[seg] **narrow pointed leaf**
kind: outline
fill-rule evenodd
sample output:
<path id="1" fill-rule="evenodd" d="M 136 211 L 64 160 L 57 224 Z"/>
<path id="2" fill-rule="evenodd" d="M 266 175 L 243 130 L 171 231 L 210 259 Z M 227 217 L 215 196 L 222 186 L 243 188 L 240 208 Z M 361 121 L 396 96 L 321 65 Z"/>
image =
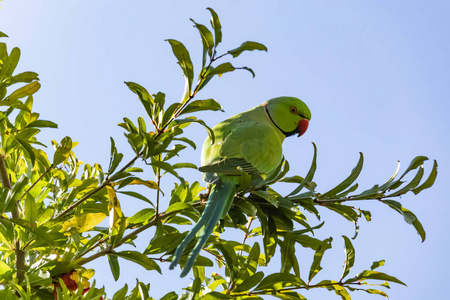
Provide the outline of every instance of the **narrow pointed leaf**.
<path id="1" fill-rule="evenodd" d="M 178 63 L 182 69 L 184 75 L 186 80 L 185 92 L 184 94 L 183 101 L 187 100 L 191 92 L 194 73 L 193 65 L 188 51 L 184 45 L 180 42 L 176 40 L 172 39 L 166 40 L 171 44 L 172 50 L 178 61 Z"/>
<path id="2" fill-rule="evenodd" d="M 331 248 L 331 243 L 332 239 L 331 237 L 323 241 L 315 253 L 312 265 L 311 264 L 308 280 L 309 282 L 313 279 L 322 268 L 320 265 L 321 261 L 326 250 Z"/>
<path id="3" fill-rule="evenodd" d="M 398 283 L 406 286 L 406 284 L 395 277 L 389 275 L 381 272 L 373 271 L 369 270 L 365 270 L 354 277 L 347 280 L 343 283 L 348 283 L 371 279 L 376 280 L 380 280 Z"/>
<path id="4" fill-rule="evenodd" d="M 139 252 L 135 251 L 123 251 L 119 252 L 113 252 L 109 255 L 113 255 L 129 260 L 138 264 L 145 268 L 147 270 L 155 270 L 159 273 L 161 273 L 161 270 L 159 266 L 156 262 L 149 258 L 145 255 Z"/>
<path id="5" fill-rule="evenodd" d="M 260 271 L 255 273 L 241 282 L 237 287 L 237 288 L 232 291 L 233 292 L 235 293 L 240 292 L 247 291 L 249 290 L 258 284 L 264 277 L 264 273 Z"/>
<path id="6" fill-rule="evenodd" d="M 216 111 L 221 110 L 219 111 L 224 111 L 222 107 L 216 100 L 212 99 L 208 99 L 206 100 L 196 100 L 191 102 L 181 111 L 180 115 L 199 111 L 203 111 L 207 110 Z"/>
<path id="7" fill-rule="evenodd" d="M 211 24 L 214 30 L 215 38 L 215 46 L 217 47 L 218 44 L 221 43 L 222 39 L 221 23 L 217 14 L 213 9 L 208 7 L 207 9 L 209 10 L 212 16 L 211 19 Z"/>
<path id="8" fill-rule="evenodd" d="M 310 169 L 309 170 L 306 176 L 298 187 L 288 195 L 288 197 L 296 194 L 300 192 L 305 186 L 308 182 L 311 182 L 314 176 L 316 169 L 317 165 L 316 161 L 317 157 L 317 148 L 315 144 L 313 142 L 314 153 L 313 158 Z"/>
<path id="9" fill-rule="evenodd" d="M 416 188 L 412 190 L 414 194 L 418 194 L 419 193 L 423 190 L 431 187 L 434 183 L 436 179 L 438 171 L 437 170 L 438 165 L 435 159 L 433 166 L 433 168 L 429 176 L 426 180 L 426 181 Z"/>
<path id="10" fill-rule="evenodd" d="M 231 50 L 228 51 L 228 53 L 232 55 L 234 58 L 240 55 L 242 52 L 247 51 L 259 50 L 268 52 L 267 51 L 267 47 L 260 43 L 249 41 L 242 43 L 238 48 Z"/>
<path id="11" fill-rule="evenodd" d="M 10 95 L 8 97 L 9 100 L 14 100 L 19 99 L 32 95 L 39 90 L 41 86 L 39 82 L 38 81 L 34 81 L 20 88 L 15 91 Z"/>
<path id="12" fill-rule="evenodd" d="M 345 249 L 346 257 L 343 274 L 342 273 L 341 280 L 346 277 L 349 273 L 354 264 L 355 258 L 355 250 L 349 238 L 345 236 L 343 236 L 345 244 Z"/>
<path id="13" fill-rule="evenodd" d="M 363 165 L 363 161 L 364 161 L 362 152 L 361 154 L 360 152 L 360 158 L 358 162 L 356 167 L 352 170 L 351 174 L 342 182 L 339 185 L 327 192 L 322 195 L 323 198 L 332 197 L 341 192 L 347 188 L 356 180 L 360 173 L 362 169 Z"/>

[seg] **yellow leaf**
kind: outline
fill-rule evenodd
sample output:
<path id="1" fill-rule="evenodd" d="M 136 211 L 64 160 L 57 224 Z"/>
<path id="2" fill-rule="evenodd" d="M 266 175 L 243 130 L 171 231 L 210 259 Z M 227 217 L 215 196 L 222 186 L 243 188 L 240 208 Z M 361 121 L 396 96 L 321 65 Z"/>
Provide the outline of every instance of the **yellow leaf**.
<path id="1" fill-rule="evenodd" d="M 70 219 L 62 224 L 62 228 L 66 231 L 70 229 L 70 228 L 74 228 L 79 232 L 84 232 L 90 230 L 101 222 L 106 218 L 106 214 L 102 213 L 89 213 L 78 216 L 75 216 Z"/>

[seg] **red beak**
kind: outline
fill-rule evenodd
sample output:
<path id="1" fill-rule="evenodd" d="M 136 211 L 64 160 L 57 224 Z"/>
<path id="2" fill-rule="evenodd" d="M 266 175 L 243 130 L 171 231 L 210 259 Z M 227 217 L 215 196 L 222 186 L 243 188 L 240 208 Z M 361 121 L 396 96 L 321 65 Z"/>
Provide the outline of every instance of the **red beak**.
<path id="1" fill-rule="evenodd" d="M 301 120 L 300 120 L 298 124 L 299 133 L 298 136 L 299 137 L 305 133 L 306 132 L 309 125 L 309 120 L 305 118 Z"/>

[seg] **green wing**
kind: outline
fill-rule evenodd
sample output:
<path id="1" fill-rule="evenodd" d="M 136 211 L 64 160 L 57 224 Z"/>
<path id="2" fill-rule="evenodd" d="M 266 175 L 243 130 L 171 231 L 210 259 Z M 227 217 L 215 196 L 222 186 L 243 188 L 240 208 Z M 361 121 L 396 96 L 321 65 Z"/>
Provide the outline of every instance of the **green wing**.
<path id="1" fill-rule="evenodd" d="M 262 106 L 259 106 L 251 110 L 238 115 L 227 120 L 217 125 L 213 128 L 216 138 L 215 145 L 208 139 L 204 142 L 202 157 L 202 166 L 199 171 L 222 173 L 232 175 L 239 175 L 239 170 L 236 171 L 237 167 L 244 171 L 249 173 L 255 170 L 262 174 L 267 174 L 278 165 L 282 157 L 282 143 L 284 139 L 284 135 L 273 125 L 266 115 Z"/>

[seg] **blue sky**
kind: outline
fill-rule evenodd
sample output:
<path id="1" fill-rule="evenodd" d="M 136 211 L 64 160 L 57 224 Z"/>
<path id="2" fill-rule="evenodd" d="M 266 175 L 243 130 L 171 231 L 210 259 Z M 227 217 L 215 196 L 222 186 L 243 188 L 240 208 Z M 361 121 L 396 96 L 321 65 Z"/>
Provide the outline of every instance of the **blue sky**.
<path id="1" fill-rule="evenodd" d="M 164 91 L 168 101 L 178 101 L 183 91 L 183 77 L 165 38 L 175 38 L 186 44 L 195 63 L 200 64 L 201 41 L 189 18 L 204 24 L 210 23 L 207 7 L 214 8 L 222 21 L 224 38 L 220 50 L 224 52 L 249 39 L 266 45 L 270 51 L 245 53 L 232 62 L 236 65 L 250 66 L 257 73 L 254 79 L 245 70 L 215 78 L 197 99 L 215 98 L 223 105 L 225 112 L 204 113 L 200 116 L 210 125 L 276 96 L 286 95 L 300 97 L 312 110 L 310 129 L 302 138 L 285 140 L 284 152 L 291 165 L 291 174 L 306 174 L 312 155 L 311 141 L 318 145 L 318 168 L 316 176 L 319 191 L 325 191 L 343 180 L 355 165 L 360 151 L 365 154 L 365 166 L 358 182 L 364 189 L 383 182 L 391 175 L 399 159 L 404 169 L 416 155 L 425 155 L 439 162 L 439 175 L 434 187 L 416 196 L 407 193 L 400 201 L 415 213 L 427 231 L 427 239 L 423 244 L 412 226 L 405 223 L 400 215 L 378 203 L 351 203 L 361 208 L 373 210 L 373 222 L 361 223 L 359 236 L 354 242 L 357 251 L 354 272 L 367 268 L 374 260 L 387 259 L 382 271 L 394 275 L 408 284 L 408 288 L 393 285 L 388 292 L 392 299 L 440 299 L 445 294 L 450 264 L 447 254 L 449 232 L 449 163 L 450 59 L 450 25 L 448 20 L 449 2 L 445 1 L 258 1 L 57 1 L 5 0 L 0 2 L 0 30 L 9 35 L 8 47 L 21 47 L 22 56 L 18 71 L 32 70 L 40 74 L 42 88 L 35 97 L 35 108 L 43 117 L 59 123 L 59 129 L 42 133 L 41 140 L 47 143 L 52 139 L 59 140 L 67 134 L 80 143 L 75 152 L 83 162 L 107 165 L 109 157 L 109 137 L 113 135 L 120 150 L 131 156 L 120 128 L 116 126 L 125 116 L 133 119 L 143 114 L 140 103 L 122 82 L 133 81 L 140 83 L 153 93 Z M 170 278 L 175 290 L 189 281 L 178 279 L 178 273 L 165 270 L 163 276 L 142 270 L 138 265 L 128 269 L 122 262 L 122 276 L 117 284 L 103 267 L 107 264 L 106 258 L 91 265 L 98 270 L 95 279 L 111 293 L 126 282 L 133 286 L 135 277 L 151 284 L 152 295 L 159 297 L 169 290 L 160 288 Z M 352 236 L 354 226 L 344 219 L 322 210 L 326 225 L 322 237 L 334 236 L 333 248 L 325 255 L 323 277 L 340 277 L 344 259 L 342 234 Z M 331 291 L 303 293 L 309 299 L 339 299 Z M 207 134 L 203 129 L 193 126 L 188 131 L 199 146 Z M 199 150 L 187 153 L 189 161 L 200 163 Z M 353 299 L 377 299 L 375 295 L 355 293 Z M 198 172 L 185 172 L 190 181 L 202 179 Z M 312 253 L 306 253 L 303 274 L 307 273 Z M 121 206 L 131 214 L 135 208 L 124 200 Z M 141 240 L 144 245 L 151 236 L 150 230 Z M 425 167 L 427 172 L 432 169 L 430 161 Z"/>

